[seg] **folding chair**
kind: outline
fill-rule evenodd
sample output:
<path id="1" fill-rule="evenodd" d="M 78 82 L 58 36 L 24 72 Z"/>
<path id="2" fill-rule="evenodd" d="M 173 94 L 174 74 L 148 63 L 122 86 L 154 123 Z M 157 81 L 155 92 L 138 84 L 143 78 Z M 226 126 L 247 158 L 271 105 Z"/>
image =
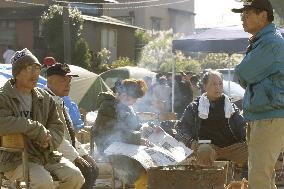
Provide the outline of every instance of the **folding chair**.
<path id="1" fill-rule="evenodd" d="M 16 188 L 30 188 L 29 185 L 29 175 L 28 160 L 28 156 L 26 143 L 25 136 L 21 134 L 15 134 L 17 135 L 13 135 L 1 136 L 1 138 L 0 151 L 15 152 L 21 152 L 22 154 L 23 174 L 23 176 L 25 184 L 24 186 L 21 185 L 21 181 L 16 181 Z M 4 178 L 4 173 L 0 173 L 0 187 L 2 186 L 2 182 L 5 177 Z"/>

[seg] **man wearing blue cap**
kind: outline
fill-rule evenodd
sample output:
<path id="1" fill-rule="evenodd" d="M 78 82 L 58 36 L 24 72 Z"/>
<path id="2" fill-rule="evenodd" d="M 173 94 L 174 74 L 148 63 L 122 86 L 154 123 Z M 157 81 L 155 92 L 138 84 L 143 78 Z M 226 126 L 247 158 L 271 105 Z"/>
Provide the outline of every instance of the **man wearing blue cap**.
<path id="1" fill-rule="evenodd" d="M 280 33 L 272 22 L 274 20 L 272 4 L 268 0 L 246 0 L 241 9 L 231 9 L 236 13 L 241 13 L 241 17 L 243 24 L 244 31 L 253 35 L 249 40 L 249 45 L 247 49 L 246 55 L 240 64 L 236 66 L 235 72 L 241 84 L 246 90 L 243 101 L 244 115 L 245 119 L 249 122 L 247 131 L 248 149 L 249 156 L 248 160 L 249 174 L 248 172 L 249 185 L 249 189 L 275 189 L 275 174 L 274 167 L 282 148 L 284 147 L 284 57 L 284 40 Z"/>

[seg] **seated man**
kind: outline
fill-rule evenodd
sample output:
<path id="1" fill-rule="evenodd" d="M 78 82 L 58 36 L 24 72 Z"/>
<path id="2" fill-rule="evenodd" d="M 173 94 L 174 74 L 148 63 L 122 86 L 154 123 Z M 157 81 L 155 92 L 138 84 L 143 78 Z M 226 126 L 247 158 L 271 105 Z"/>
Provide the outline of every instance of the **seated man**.
<path id="1" fill-rule="evenodd" d="M 76 165 L 81 171 L 85 178 L 85 183 L 81 188 L 88 189 L 92 189 L 95 183 L 96 179 L 98 175 L 98 168 L 94 159 L 90 156 L 88 154 L 86 150 L 84 150 L 80 143 L 76 139 L 74 130 L 71 119 L 66 106 L 63 101 L 62 97 L 69 95 L 70 88 L 70 84 L 72 77 L 79 77 L 75 74 L 72 74 L 68 65 L 66 64 L 56 63 L 48 68 L 46 73 L 47 77 L 47 91 L 49 92 L 56 102 L 59 113 L 59 115 L 63 121 L 64 125 L 64 138 L 58 149 L 59 152 L 63 153 L 63 156 L 68 159 Z"/>
<path id="2" fill-rule="evenodd" d="M 206 92 L 188 105 L 182 117 L 180 122 L 177 123 L 176 127 L 177 133 L 176 138 L 184 142 L 189 147 L 197 151 L 197 162 L 200 164 L 208 164 L 216 159 L 229 160 L 239 164 L 242 164 L 246 162 L 248 157 L 247 149 L 247 145 L 245 142 L 245 126 L 246 124 L 238 109 L 223 92 L 223 80 L 221 72 L 211 71 L 204 74 L 203 82 Z M 200 145 L 198 149 L 194 149 L 196 145 L 199 140 L 211 140 L 211 145 Z M 203 156 L 207 154 L 208 158 Z"/>
<path id="3" fill-rule="evenodd" d="M 79 169 L 71 162 L 65 158 L 63 158 L 61 154 L 56 151 L 63 138 L 64 130 L 64 126 L 58 114 L 54 100 L 43 90 L 36 87 L 41 69 L 41 65 L 36 57 L 26 48 L 21 51 L 17 51 L 11 59 L 12 67 L 12 72 L 13 78 L 6 82 L 0 91 L 0 136 L 8 135 L 21 134 L 26 136 L 27 151 L 29 160 L 28 166 L 29 170 L 30 188 L 43 189 L 54 189 L 52 176 L 55 176 L 59 181 L 57 188 L 63 189 L 67 188 L 80 189 L 84 182 L 84 178 Z M 0 151 L 0 172 L 4 172 L 4 175 L 10 180 L 23 180 L 23 165 L 21 162 L 21 153 Z"/>

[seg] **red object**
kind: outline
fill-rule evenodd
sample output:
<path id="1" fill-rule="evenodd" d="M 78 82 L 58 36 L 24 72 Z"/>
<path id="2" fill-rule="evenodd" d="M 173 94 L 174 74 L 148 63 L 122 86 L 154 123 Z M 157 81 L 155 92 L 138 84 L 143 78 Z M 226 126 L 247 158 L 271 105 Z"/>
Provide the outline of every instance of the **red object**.
<path id="1" fill-rule="evenodd" d="M 45 57 L 43 60 L 43 64 L 45 67 L 49 67 L 55 64 L 56 62 L 56 60 L 52 57 Z"/>

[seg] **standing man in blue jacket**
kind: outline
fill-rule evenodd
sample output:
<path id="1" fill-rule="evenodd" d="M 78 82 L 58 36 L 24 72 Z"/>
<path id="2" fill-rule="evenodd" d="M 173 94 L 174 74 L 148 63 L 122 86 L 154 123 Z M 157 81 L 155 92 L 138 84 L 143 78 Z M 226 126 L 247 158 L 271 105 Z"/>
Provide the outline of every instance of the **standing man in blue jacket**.
<path id="1" fill-rule="evenodd" d="M 249 123 L 247 135 L 248 141 L 248 153 L 249 171 L 248 175 L 249 183 L 249 189 L 275 189 L 275 174 L 274 167 L 281 150 L 284 146 L 284 40 L 280 33 L 272 22 L 274 20 L 272 4 L 268 0 L 252 0 L 244 2 L 243 7 L 239 9 L 231 9 L 236 13 L 241 13 L 241 17 L 243 24 L 244 31 L 253 35 L 249 40 L 250 44 L 247 50 L 246 55 L 240 64 L 236 67 L 235 72 L 241 84 L 246 90 L 245 95 L 243 100 L 244 116 Z"/>

